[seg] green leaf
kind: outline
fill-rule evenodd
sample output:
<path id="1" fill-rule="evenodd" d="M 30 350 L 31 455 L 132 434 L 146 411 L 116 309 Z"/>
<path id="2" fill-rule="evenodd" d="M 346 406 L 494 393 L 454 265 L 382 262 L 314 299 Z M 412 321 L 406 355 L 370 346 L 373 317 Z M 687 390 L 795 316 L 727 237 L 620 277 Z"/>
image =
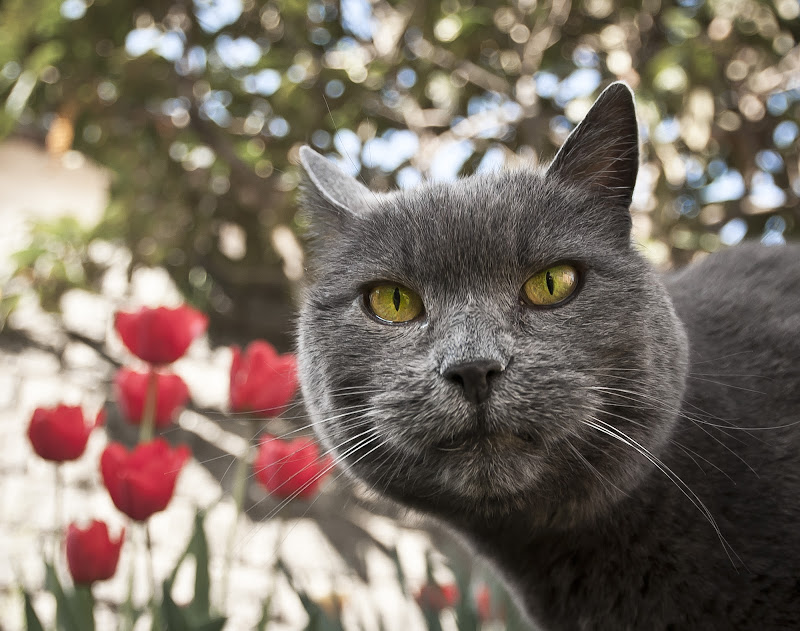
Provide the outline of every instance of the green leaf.
<path id="1" fill-rule="evenodd" d="M 74 622 L 70 620 L 70 615 L 66 603 L 66 598 L 60 582 L 56 574 L 55 569 L 50 563 L 46 563 L 45 589 L 54 595 L 56 602 L 56 625 L 57 629 L 70 629 L 74 628 Z"/>
<path id="2" fill-rule="evenodd" d="M 171 575 L 163 584 L 163 598 L 160 612 L 169 631 L 220 631 L 227 621 L 225 617 L 212 614 L 210 604 L 210 586 L 208 545 L 204 529 L 205 511 L 198 511 L 195 518 L 195 528 L 186 549 L 179 559 Z M 195 559 L 195 591 L 193 601 L 187 607 L 179 607 L 172 598 L 171 590 L 180 567 L 189 555 Z"/>
<path id="3" fill-rule="evenodd" d="M 195 519 L 195 528 L 188 552 L 196 558 L 196 569 L 194 597 L 190 607 L 198 613 L 210 614 L 210 585 L 208 544 L 204 529 L 205 512 L 197 512 Z"/>
<path id="4" fill-rule="evenodd" d="M 291 574 L 282 559 L 279 558 L 276 563 L 276 568 L 285 576 L 291 587 L 298 597 L 309 618 L 305 631 L 342 631 L 343 627 L 340 621 L 330 617 L 324 609 L 312 599 L 301 589 L 297 587 Z"/>
<path id="5" fill-rule="evenodd" d="M 31 595 L 26 591 L 24 592 L 25 608 L 26 631 L 44 631 L 43 627 L 33 607 Z"/>
<path id="6" fill-rule="evenodd" d="M 321 620 L 325 615 L 323 611 L 303 592 L 297 592 L 298 597 L 299 597 L 304 608 L 309 617 L 309 621 L 304 631 L 322 631 L 323 627 L 323 624 Z"/>
<path id="7" fill-rule="evenodd" d="M 430 631 L 442 631 L 442 627 L 438 613 L 430 609 L 425 608 L 423 611 L 426 627 Z"/>
<path id="8" fill-rule="evenodd" d="M 405 574 L 400 560 L 398 551 L 396 546 L 393 546 L 390 550 L 390 556 L 395 566 L 396 573 L 398 582 L 403 592 L 408 597 L 410 594 Z"/>
<path id="9" fill-rule="evenodd" d="M 46 248 L 36 245 L 32 245 L 27 248 L 12 253 L 11 258 L 16 264 L 18 268 L 25 268 L 32 267 L 40 257 L 48 254 L 49 252 Z"/>
<path id="10" fill-rule="evenodd" d="M 217 616 L 198 626 L 192 627 L 195 631 L 221 631 L 227 621 L 226 617 Z"/>
<path id="11" fill-rule="evenodd" d="M 164 598 L 161 609 L 168 631 L 221 631 L 227 621 L 226 617 L 218 616 L 206 616 L 198 619 L 189 607 L 180 607 L 173 601 L 165 583 L 165 587 Z"/>
<path id="12" fill-rule="evenodd" d="M 176 604 L 172 599 L 170 592 L 171 590 L 171 581 L 165 581 L 163 588 L 163 592 L 162 609 L 163 617 L 167 627 L 171 631 L 188 631 L 189 627 L 185 619 L 184 612 Z"/>
<path id="13" fill-rule="evenodd" d="M 2 331 L 10 315 L 17 307 L 21 298 L 21 294 L 13 294 L 9 295 L 0 295 L 0 331 Z"/>
<path id="14" fill-rule="evenodd" d="M 80 586 L 75 591 L 66 591 L 61 584 L 53 565 L 46 563 L 46 578 L 45 583 L 46 589 L 54 595 L 56 600 L 56 624 L 58 631 L 94 631 L 93 605 L 94 601 L 90 587 Z"/>
<path id="15" fill-rule="evenodd" d="M 433 572 L 433 565 L 430 548 L 425 552 L 426 574 L 426 579 L 429 584 L 434 585 L 438 585 L 438 583 L 434 577 Z"/>

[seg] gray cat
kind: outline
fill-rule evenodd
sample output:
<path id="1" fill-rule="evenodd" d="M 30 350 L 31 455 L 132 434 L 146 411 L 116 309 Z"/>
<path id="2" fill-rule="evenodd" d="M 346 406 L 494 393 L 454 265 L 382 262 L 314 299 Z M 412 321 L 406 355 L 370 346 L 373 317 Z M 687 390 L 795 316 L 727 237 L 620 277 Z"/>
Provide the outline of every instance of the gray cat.
<path id="1" fill-rule="evenodd" d="M 299 356 L 302 390 L 320 439 L 336 453 L 346 470 L 388 497 L 449 524 L 497 567 L 531 622 L 549 630 L 596 629 L 800 629 L 800 248 L 748 245 L 720 252 L 668 278 L 659 278 L 631 244 L 629 207 L 638 167 L 638 133 L 633 98 L 625 84 L 614 84 L 605 90 L 546 170 L 524 170 L 469 177 L 454 183 L 426 183 L 413 190 L 376 195 L 305 146 L 300 153 L 307 176 L 303 202 L 312 227 L 311 266 L 299 323 Z"/>

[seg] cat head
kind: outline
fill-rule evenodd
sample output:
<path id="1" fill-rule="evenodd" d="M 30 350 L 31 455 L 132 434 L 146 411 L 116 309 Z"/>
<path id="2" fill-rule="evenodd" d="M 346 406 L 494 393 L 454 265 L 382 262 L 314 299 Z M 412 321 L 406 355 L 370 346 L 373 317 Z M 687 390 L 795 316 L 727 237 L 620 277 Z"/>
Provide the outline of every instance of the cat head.
<path id="1" fill-rule="evenodd" d="M 657 453 L 668 438 L 682 393 L 686 360 L 685 337 L 664 289 L 631 244 L 629 207 L 638 167 L 638 133 L 632 94 L 624 84 L 614 84 L 605 90 L 546 170 L 520 170 L 473 176 L 451 183 L 428 182 L 415 189 L 375 194 L 306 146 L 300 152 L 306 175 L 303 203 L 311 228 L 311 261 L 300 315 L 298 351 L 302 391 L 320 440 L 334 452 L 345 470 L 377 491 L 405 504 L 454 519 L 487 519 L 523 508 L 544 521 L 575 520 L 603 509 L 642 479 L 651 465 L 630 443 Z"/>

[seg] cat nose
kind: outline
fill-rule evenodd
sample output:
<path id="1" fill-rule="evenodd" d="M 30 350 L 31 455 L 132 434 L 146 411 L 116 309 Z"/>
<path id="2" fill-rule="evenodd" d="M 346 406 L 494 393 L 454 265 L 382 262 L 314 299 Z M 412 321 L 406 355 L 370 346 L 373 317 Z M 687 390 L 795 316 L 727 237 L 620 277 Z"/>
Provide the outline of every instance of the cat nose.
<path id="1" fill-rule="evenodd" d="M 497 360 L 479 359 L 473 361 L 465 362 L 448 367 L 442 377 L 460 385 L 463 389 L 464 395 L 470 402 L 477 404 L 483 403 L 489 398 L 491 391 L 491 378 L 503 372 L 503 367 Z"/>

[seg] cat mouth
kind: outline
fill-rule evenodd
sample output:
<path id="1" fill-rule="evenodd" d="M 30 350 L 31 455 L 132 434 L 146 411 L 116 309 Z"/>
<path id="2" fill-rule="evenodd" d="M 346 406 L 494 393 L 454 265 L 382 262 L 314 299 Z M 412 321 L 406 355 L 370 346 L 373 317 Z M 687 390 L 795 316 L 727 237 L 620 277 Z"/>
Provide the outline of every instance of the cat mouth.
<path id="1" fill-rule="evenodd" d="M 468 451 L 479 449 L 528 449 L 536 442 L 534 438 L 509 432 L 499 433 L 477 432 L 467 432 L 451 437 L 439 442 L 436 446 L 436 450 L 449 452 Z"/>

